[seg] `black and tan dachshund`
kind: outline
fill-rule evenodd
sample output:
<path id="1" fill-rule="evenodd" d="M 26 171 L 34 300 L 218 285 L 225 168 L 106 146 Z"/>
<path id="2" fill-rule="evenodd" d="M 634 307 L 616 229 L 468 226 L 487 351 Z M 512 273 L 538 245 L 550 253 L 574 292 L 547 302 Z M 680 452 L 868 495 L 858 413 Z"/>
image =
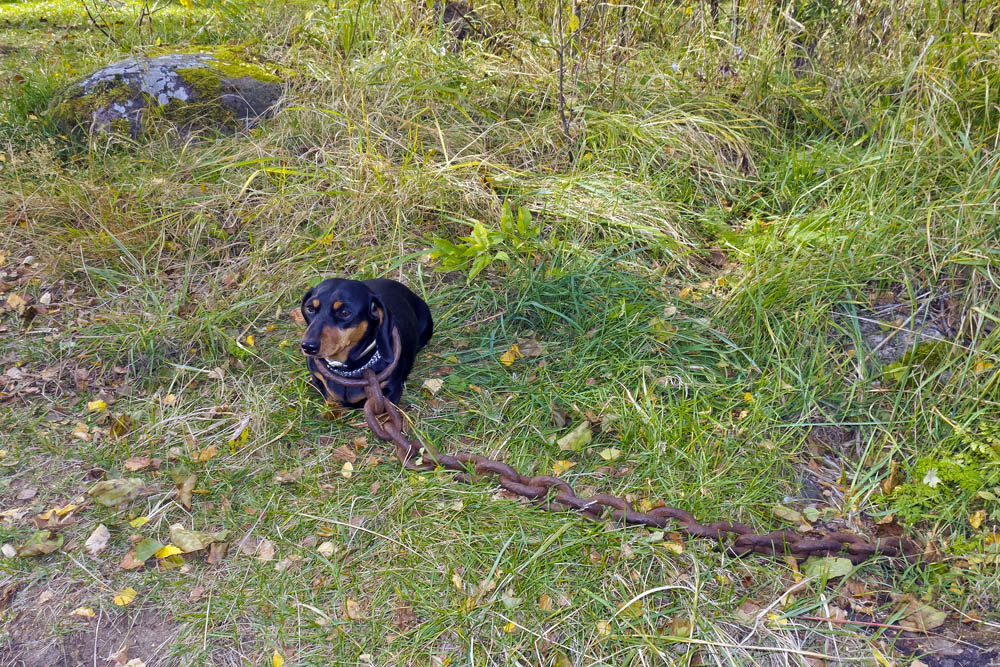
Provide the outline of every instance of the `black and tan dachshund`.
<path id="1" fill-rule="evenodd" d="M 427 304 L 404 285 L 393 280 L 379 279 L 361 281 L 333 278 L 325 280 L 309 290 L 301 301 L 301 313 L 307 326 L 301 345 L 313 381 L 328 402 L 334 402 L 346 408 L 360 408 L 364 402 L 363 394 L 357 388 L 348 388 L 334 382 L 332 376 L 359 378 L 367 368 L 377 372 L 386 368 L 393 360 L 391 336 L 394 327 L 398 330 L 401 343 L 400 361 L 394 371 L 383 386 L 384 395 L 395 403 L 399 401 L 417 352 L 429 341 L 433 332 L 433 321 Z"/>

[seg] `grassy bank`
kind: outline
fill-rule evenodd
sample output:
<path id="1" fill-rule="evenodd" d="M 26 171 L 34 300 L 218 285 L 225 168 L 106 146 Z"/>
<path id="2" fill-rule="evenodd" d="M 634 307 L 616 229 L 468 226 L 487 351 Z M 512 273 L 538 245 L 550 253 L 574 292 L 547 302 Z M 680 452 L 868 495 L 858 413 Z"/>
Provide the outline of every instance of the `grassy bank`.
<path id="1" fill-rule="evenodd" d="M 28 2 L 0 3 L 0 362 L 0 544 L 0 656 L 16 665 L 97 664 L 123 647 L 148 664 L 493 664 L 550 665 L 935 663 L 983 664 L 997 643 L 1000 458 L 1000 220 L 998 10 L 990 3 L 734 3 L 651 3 L 636 5 L 483 4 L 466 39 L 424 3 L 347 1 L 338 4 L 201 2 L 161 5 Z M 461 487 L 443 474 L 404 473 L 355 413 L 331 418 L 309 385 L 290 311 L 309 285 L 329 275 L 402 279 L 430 303 L 436 335 L 417 363 L 401 407 L 440 450 L 485 453 L 536 475 L 560 470 L 579 492 L 602 490 L 685 508 L 701 519 L 732 518 L 762 530 L 846 528 L 870 538 L 904 533 L 924 546 L 928 564 L 906 567 L 876 560 L 841 578 L 809 577 L 794 560 L 728 556 L 712 543 L 537 511 L 485 481 Z M 99 66 L 139 52 L 235 44 L 289 82 L 284 108 L 254 130 L 234 136 L 188 135 L 155 123 L 142 138 L 64 134 L 45 114 L 56 91 Z M 172 526 L 226 534 L 217 548 L 121 567 L 144 539 L 170 544 Z M 145 491 L 120 507 L 103 507 L 85 493 L 100 479 L 141 478 Z M 14 556 L 40 527 L 63 537 L 61 547 L 43 556 Z M 581 451 L 562 450 L 556 442 L 584 421 L 594 437 Z M 100 524 L 109 530 L 108 546 L 91 556 L 84 544 Z M 113 598 L 130 587 L 137 595 L 123 606 Z M 504 202 L 523 227 L 505 224 Z M 507 363 L 512 344 L 530 354 Z"/>

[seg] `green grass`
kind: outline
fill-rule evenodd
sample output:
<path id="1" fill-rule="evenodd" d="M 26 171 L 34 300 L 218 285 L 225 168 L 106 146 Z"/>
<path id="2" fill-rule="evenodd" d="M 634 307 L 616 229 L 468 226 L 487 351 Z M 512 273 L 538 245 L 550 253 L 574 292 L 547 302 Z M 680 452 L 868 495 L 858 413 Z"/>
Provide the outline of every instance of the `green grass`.
<path id="1" fill-rule="evenodd" d="M 898 624 L 905 594 L 950 614 L 939 634 L 995 647 L 1000 479 L 1000 294 L 997 12 L 991 3 L 896 3 L 880 8 L 817 1 L 788 14 L 771 3 L 743 1 L 735 44 L 730 2 L 714 27 L 707 2 L 584 6 L 580 35 L 560 34 L 555 3 L 477 5 L 491 35 L 456 46 L 423 3 L 350 1 L 328 4 L 170 3 L 147 19 L 140 3 L 88 5 L 106 19 L 113 41 L 90 23 L 80 2 L 0 3 L 0 305 L 12 294 L 52 300 L 28 325 L 14 312 L 1 313 L 0 543 L 18 547 L 32 536 L 31 516 L 79 500 L 98 477 L 141 477 L 151 493 L 115 510 L 91 504 L 72 512 L 62 552 L 0 559 L 0 655 L 48 666 L 66 655 L 114 654 L 131 626 L 130 655 L 152 664 L 271 664 L 275 651 L 290 664 L 818 664 L 809 660 L 904 664 L 927 647 L 888 628 L 816 621 L 820 617 Z M 731 558 L 711 544 L 543 512 L 504 496 L 487 480 L 462 487 L 442 473 L 405 473 L 370 435 L 346 477 L 338 449 L 367 434 L 357 413 L 330 421 L 308 380 L 289 313 L 307 285 L 329 275 L 400 278 L 429 301 L 436 335 L 417 363 L 401 407 L 441 451 L 470 451 L 502 459 L 527 473 L 550 473 L 558 460 L 574 463 L 565 476 L 582 494 L 601 490 L 685 508 L 701 519 L 733 518 L 762 531 L 794 527 L 772 514 L 776 505 L 821 516 L 816 525 L 877 536 L 901 526 L 935 561 L 922 567 L 862 564 L 847 579 L 802 580 L 792 561 L 762 557 Z M 183 137 L 160 125 L 140 139 L 63 137 L 45 115 L 51 96 L 75 78 L 133 52 L 241 43 L 263 61 L 292 71 L 285 108 L 244 135 Z M 176 522 L 191 530 L 229 530 L 228 552 L 219 565 L 190 554 L 182 567 L 122 570 L 118 563 L 140 536 L 166 543 Z M 492 233 L 501 256 L 471 279 L 468 267 L 445 273 L 429 255 L 435 237 L 458 242 L 479 222 Z M 503 202 L 529 210 L 540 234 L 526 243 L 500 231 Z M 581 452 L 560 451 L 554 442 L 585 418 L 594 421 L 594 442 Z M 498 357 L 519 339 L 533 334 L 545 351 L 505 366 Z M 199 476 L 190 510 L 176 501 L 173 472 Z M 107 551 L 90 557 L 82 544 L 102 522 L 112 533 Z M 273 561 L 244 554 L 261 539 L 274 544 Z M 571 39 L 562 92 L 555 48 Z M 123 462 L 141 455 L 163 462 L 129 473 Z M 909 332 L 947 341 L 929 354 Z M 232 430 L 247 417 L 247 442 L 230 447 Z M 125 586 L 139 593 L 126 608 L 111 602 Z M 420 387 L 432 375 L 446 381 L 434 397 Z M 134 426 L 122 437 L 108 431 L 125 414 Z M 219 453 L 202 462 L 191 457 L 213 444 Z M 108 402 L 107 414 L 87 410 L 97 398 Z M 69 615 L 77 607 L 92 608 L 96 618 Z"/>

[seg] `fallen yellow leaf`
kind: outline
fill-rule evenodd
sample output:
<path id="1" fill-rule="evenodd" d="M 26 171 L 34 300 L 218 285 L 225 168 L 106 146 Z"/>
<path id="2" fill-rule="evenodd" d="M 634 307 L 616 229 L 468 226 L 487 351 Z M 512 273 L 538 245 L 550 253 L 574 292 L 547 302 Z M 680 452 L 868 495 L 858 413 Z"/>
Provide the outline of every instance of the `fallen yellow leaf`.
<path id="1" fill-rule="evenodd" d="M 87 403 L 87 407 L 88 411 L 95 412 L 100 412 L 106 410 L 107 406 L 106 402 L 102 400 L 95 400 Z"/>
<path id="2" fill-rule="evenodd" d="M 984 509 L 980 509 L 969 516 L 968 519 L 970 524 L 973 528 L 978 530 L 982 524 L 986 517 L 986 513 Z"/>
<path id="3" fill-rule="evenodd" d="M 637 619 L 641 617 L 643 613 L 643 605 L 642 598 L 638 600 L 633 600 L 628 603 L 622 603 L 618 605 L 616 614 L 630 619 Z"/>
<path id="4" fill-rule="evenodd" d="M 667 541 L 663 543 L 664 548 L 673 553 L 678 555 L 684 552 L 684 547 L 683 542 L 675 541 Z"/>
<path id="5" fill-rule="evenodd" d="M 93 609 L 86 607 L 80 607 L 70 612 L 70 615 L 80 616 L 89 618 L 93 618 L 96 615 Z"/>
<path id="6" fill-rule="evenodd" d="M 559 475 L 567 471 L 576 465 L 576 463 L 571 461 L 565 460 L 557 460 L 553 465 L 553 475 Z"/>
<path id="7" fill-rule="evenodd" d="M 77 509 L 78 505 L 73 504 L 69 504 L 61 508 L 57 508 L 53 510 L 57 515 L 61 517 Z"/>
<path id="8" fill-rule="evenodd" d="M 349 461 L 345 461 L 342 467 L 341 473 L 344 477 L 348 479 L 352 476 L 353 472 L 353 464 Z"/>
<path id="9" fill-rule="evenodd" d="M 130 587 L 126 587 L 115 594 L 113 598 L 113 603 L 118 606 L 124 606 L 132 602 L 137 595 L 137 591 Z"/>
<path id="10" fill-rule="evenodd" d="M 779 627 L 788 624 L 789 620 L 776 613 L 768 613 L 767 616 L 771 621 L 774 625 Z"/>
<path id="11" fill-rule="evenodd" d="M 7 304 L 8 308 L 17 312 L 22 313 L 27 305 L 27 301 L 19 295 L 11 292 L 7 299 Z"/>
<path id="12" fill-rule="evenodd" d="M 347 599 L 344 604 L 344 614 L 347 619 L 354 621 L 360 620 L 360 606 L 354 599 Z"/>
<path id="13" fill-rule="evenodd" d="M 509 622 L 503 626 L 504 632 L 508 634 L 512 634 L 517 631 L 517 627 L 515 623 Z"/>
<path id="14" fill-rule="evenodd" d="M 195 453 L 191 456 L 193 462 L 205 462 L 210 460 L 216 456 L 218 452 L 216 445 L 211 445 Z"/>
<path id="15" fill-rule="evenodd" d="M 501 354 L 500 359 L 501 363 L 507 366 L 512 365 L 516 359 L 525 357 L 516 344 L 512 344 L 508 350 Z"/>
<path id="16" fill-rule="evenodd" d="M 254 336 L 251 334 L 246 337 L 246 342 L 249 348 L 250 347 L 254 347 Z"/>
<path id="17" fill-rule="evenodd" d="M 275 650 L 271 658 L 271 663 L 272 667 L 282 667 L 284 664 L 284 658 Z"/>
<path id="18" fill-rule="evenodd" d="M 179 554 L 184 553 L 179 547 L 169 544 L 157 550 L 154 554 L 155 557 L 161 559 L 166 558 L 170 556 Z"/>
<path id="19" fill-rule="evenodd" d="M 428 378 L 422 383 L 422 388 L 428 391 L 429 394 L 433 396 L 443 387 L 444 381 L 440 378 Z"/>
<path id="20" fill-rule="evenodd" d="M 996 365 L 990 361 L 980 360 L 975 363 L 973 370 L 974 373 L 978 374 L 989 369 L 994 367 Z"/>
<path id="21" fill-rule="evenodd" d="M 129 525 L 134 528 L 138 528 L 147 523 L 150 519 L 146 516 L 141 516 L 129 521 Z"/>

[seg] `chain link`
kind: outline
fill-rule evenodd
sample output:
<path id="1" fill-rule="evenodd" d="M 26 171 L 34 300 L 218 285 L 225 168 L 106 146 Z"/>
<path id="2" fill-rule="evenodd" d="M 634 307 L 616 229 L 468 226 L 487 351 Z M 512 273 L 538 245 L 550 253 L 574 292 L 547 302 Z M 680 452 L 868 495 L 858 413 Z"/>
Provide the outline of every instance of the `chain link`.
<path id="1" fill-rule="evenodd" d="M 808 537 L 786 529 L 756 535 L 746 524 L 732 521 L 716 521 L 707 525 L 699 523 L 688 511 L 668 506 L 659 506 L 647 512 L 639 512 L 623 497 L 600 493 L 587 497 L 579 497 L 567 482 L 557 477 L 545 475 L 525 476 L 505 463 L 474 454 L 462 453 L 454 455 L 439 453 L 429 444 L 405 437 L 401 410 L 383 395 L 382 386 L 396 368 L 401 350 L 398 330 L 392 329 L 393 361 L 378 374 L 368 368 L 360 379 L 328 375 L 328 379 L 344 386 L 362 389 L 365 397 L 364 412 L 366 422 L 376 437 L 394 445 L 396 456 L 405 468 L 416 471 L 443 469 L 455 472 L 457 480 L 468 484 L 477 478 L 494 476 L 502 489 L 525 498 L 548 510 L 573 510 L 593 520 L 601 520 L 606 510 L 611 509 L 611 518 L 620 523 L 667 530 L 670 521 L 675 521 L 677 531 L 687 536 L 709 539 L 723 544 L 729 535 L 736 536 L 725 548 L 731 554 L 741 556 L 752 552 L 770 555 L 789 555 L 799 558 L 814 556 L 843 556 L 855 564 L 880 556 L 903 558 L 906 562 L 915 562 L 921 556 L 917 544 L 900 536 L 870 541 L 850 532 L 831 532 L 819 537 Z"/>

